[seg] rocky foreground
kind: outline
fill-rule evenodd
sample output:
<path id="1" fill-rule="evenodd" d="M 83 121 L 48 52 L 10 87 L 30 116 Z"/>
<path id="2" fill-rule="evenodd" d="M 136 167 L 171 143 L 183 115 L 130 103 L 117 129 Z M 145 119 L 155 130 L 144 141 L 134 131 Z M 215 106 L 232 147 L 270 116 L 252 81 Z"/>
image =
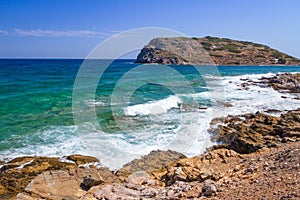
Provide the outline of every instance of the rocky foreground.
<path id="1" fill-rule="evenodd" d="M 137 63 L 153 63 L 164 64 L 187 65 L 268 65 L 300 65 L 300 60 L 285 53 L 283 53 L 277 50 L 261 44 L 245 41 L 232 40 L 232 39 L 207 36 L 203 38 L 187 38 L 183 37 L 171 38 L 156 38 L 150 41 L 141 51 L 136 60 Z"/>
<path id="2" fill-rule="evenodd" d="M 171 151 L 153 151 L 148 155 L 127 164 L 122 168 L 114 172 L 103 166 L 98 159 L 92 157 L 77 155 L 68 156 L 61 158 L 37 157 L 23 157 L 14 159 L 6 163 L 2 163 L 0 170 L 0 199 L 36 200 L 41 199 L 66 200 L 127 199 L 300 199 L 300 108 L 283 113 L 278 117 L 260 113 L 229 116 L 212 120 L 210 131 L 214 135 L 212 139 L 223 143 L 207 150 L 204 154 L 191 158 L 187 158 L 182 154 Z M 295 86 L 299 86 L 298 75 L 283 74 L 270 78 L 264 78 L 260 81 L 282 92 L 296 92 Z M 250 81 L 246 81 L 250 84 L 258 84 Z"/>

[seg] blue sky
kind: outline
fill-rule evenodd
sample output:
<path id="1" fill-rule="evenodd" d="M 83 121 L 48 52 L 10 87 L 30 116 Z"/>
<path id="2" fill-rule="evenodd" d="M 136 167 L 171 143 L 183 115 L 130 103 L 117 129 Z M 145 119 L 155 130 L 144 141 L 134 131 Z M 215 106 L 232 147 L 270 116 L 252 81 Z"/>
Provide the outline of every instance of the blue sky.
<path id="1" fill-rule="evenodd" d="M 294 0 L 184 0 L 154 0 L 148 1 L 136 0 L 12 0 L 0 0 L 0 58 L 85 58 L 95 46 L 105 39 L 116 33 L 130 29 L 145 27 L 159 27 L 172 29 L 192 37 L 202 37 L 207 35 L 225 37 L 262 43 L 300 58 L 300 0 Z"/>

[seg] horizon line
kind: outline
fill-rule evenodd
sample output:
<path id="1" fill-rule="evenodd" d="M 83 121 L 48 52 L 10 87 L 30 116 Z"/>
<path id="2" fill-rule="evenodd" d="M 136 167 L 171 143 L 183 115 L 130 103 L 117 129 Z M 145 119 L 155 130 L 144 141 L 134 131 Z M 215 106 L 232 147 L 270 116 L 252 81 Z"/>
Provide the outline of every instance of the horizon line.
<path id="1" fill-rule="evenodd" d="M 80 58 L 64 57 L 66 58 L 62 57 L 0 57 L 0 59 L 66 59 L 79 60 L 83 60 L 87 59 L 91 60 L 95 59 L 96 60 L 101 60 L 99 59 L 104 60 L 134 60 L 137 58 L 116 58 L 118 59 L 112 58 Z"/>

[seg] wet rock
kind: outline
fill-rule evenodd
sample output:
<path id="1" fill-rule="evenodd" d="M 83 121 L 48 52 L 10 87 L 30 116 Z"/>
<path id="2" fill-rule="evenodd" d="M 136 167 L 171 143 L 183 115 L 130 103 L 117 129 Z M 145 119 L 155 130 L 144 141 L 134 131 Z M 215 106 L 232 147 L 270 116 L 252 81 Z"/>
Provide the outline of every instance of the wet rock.
<path id="1" fill-rule="evenodd" d="M 280 113 L 281 111 L 277 109 L 269 109 L 264 112 L 268 113 Z"/>
<path id="2" fill-rule="evenodd" d="M 75 155 L 71 155 L 66 157 L 66 159 L 73 161 L 78 165 L 80 165 L 90 163 L 100 162 L 97 158 L 89 156 L 84 156 L 76 154 Z"/>
<path id="3" fill-rule="evenodd" d="M 271 116 L 258 112 L 254 114 L 247 114 L 239 116 L 238 118 L 233 116 L 228 116 L 224 121 L 225 125 L 221 125 L 217 127 L 210 128 L 215 130 L 211 132 L 216 140 L 223 143 L 223 144 L 227 144 L 227 147 L 234 150 L 239 153 L 246 154 L 254 152 L 264 147 L 270 148 L 279 146 L 281 142 L 296 141 L 296 138 L 300 138 L 300 110 L 293 110 L 281 115 L 280 117 Z"/>

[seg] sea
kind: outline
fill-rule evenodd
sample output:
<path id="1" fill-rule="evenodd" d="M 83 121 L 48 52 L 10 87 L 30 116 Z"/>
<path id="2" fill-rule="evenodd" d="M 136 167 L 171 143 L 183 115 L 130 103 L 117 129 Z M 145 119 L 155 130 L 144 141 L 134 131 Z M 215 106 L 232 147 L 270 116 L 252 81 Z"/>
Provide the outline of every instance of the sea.
<path id="1" fill-rule="evenodd" d="M 88 155 L 98 157 L 102 164 L 116 170 L 126 163 L 157 149 L 178 151 L 188 156 L 194 156 L 204 152 L 206 148 L 218 143 L 217 139 L 212 140 L 212 136 L 210 132 L 211 120 L 215 118 L 248 113 L 265 112 L 271 109 L 281 111 L 270 114 L 277 115 L 291 109 L 299 108 L 300 101 L 295 99 L 294 94 L 282 94 L 263 84 L 247 84 L 250 80 L 256 82 L 263 77 L 269 77 L 278 73 L 293 72 L 300 72 L 300 66 L 178 66 L 145 65 L 137 64 L 131 59 L 109 60 L 53 59 L 0 59 L 0 160 L 7 161 L 13 158 L 23 156 L 48 156 L 59 157 L 74 154 Z"/>

